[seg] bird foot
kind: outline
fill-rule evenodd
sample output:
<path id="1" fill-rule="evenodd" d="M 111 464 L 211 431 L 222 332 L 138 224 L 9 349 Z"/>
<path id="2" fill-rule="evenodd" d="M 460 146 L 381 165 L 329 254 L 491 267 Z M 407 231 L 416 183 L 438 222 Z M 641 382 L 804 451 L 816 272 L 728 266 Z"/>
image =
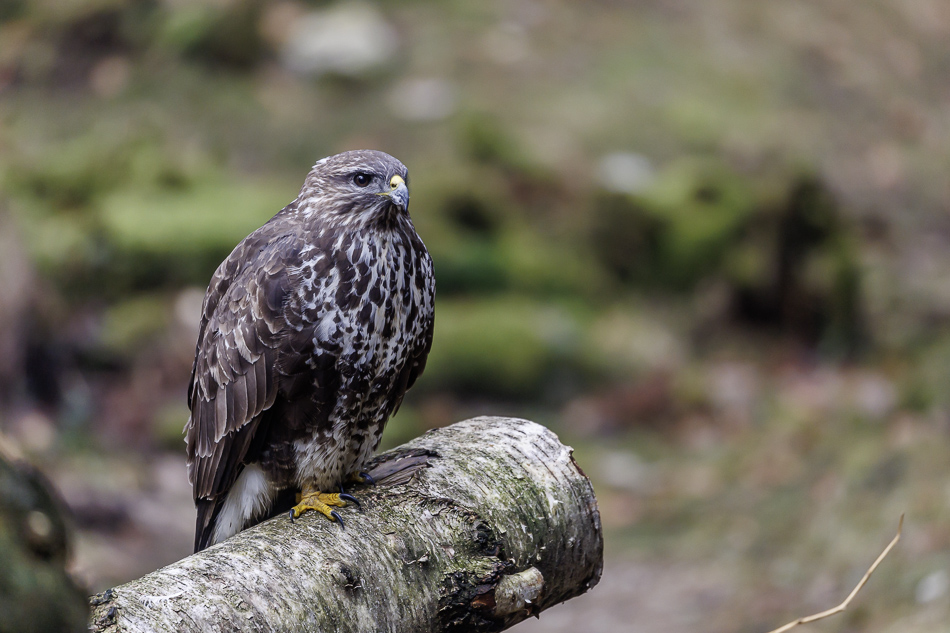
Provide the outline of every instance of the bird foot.
<path id="1" fill-rule="evenodd" d="M 349 501 L 360 507 L 359 502 L 351 495 L 344 493 L 325 493 L 314 491 L 298 495 L 298 503 L 289 512 L 289 517 L 292 522 L 304 513 L 311 510 L 322 514 L 332 521 L 338 522 L 340 526 L 344 526 L 342 518 L 332 507 L 345 507 Z"/>

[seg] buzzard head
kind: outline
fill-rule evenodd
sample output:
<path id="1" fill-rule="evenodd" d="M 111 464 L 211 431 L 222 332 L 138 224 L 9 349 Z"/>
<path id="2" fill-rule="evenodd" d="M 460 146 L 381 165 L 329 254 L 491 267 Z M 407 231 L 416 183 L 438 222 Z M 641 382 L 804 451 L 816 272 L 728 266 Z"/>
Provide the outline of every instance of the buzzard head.
<path id="1" fill-rule="evenodd" d="M 408 184 L 408 170 L 400 161 L 385 153 L 373 150 L 358 150 L 341 153 L 318 161 L 308 175 L 298 198 L 298 209 L 308 216 L 315 215 L 326 221 L 347 225 L 389 224 L 401 216 L 407 217 L 409 199 Z"/>

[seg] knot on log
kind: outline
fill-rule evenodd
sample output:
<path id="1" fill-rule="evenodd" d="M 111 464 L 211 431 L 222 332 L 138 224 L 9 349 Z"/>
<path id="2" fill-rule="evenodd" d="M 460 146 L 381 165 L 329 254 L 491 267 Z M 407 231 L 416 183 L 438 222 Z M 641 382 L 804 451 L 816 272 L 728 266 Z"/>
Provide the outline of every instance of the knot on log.
<path id="1" fill-rule="evenodd" d="M 219 544 L 99 596 L 93 603 L 92 631 L 296 630 L 361 631 L 499 631 L 587 590 L 598 582 L 602 568 L 603 541 L 599 514 L 590 482 L 574 461 L 570 451 L 550 430 L 527 420 L 482 417 L 436 430 L 378 457 L 369 472 L 378 485 L 353 490 L 364 509 L 347 517 L 346 530 L 315 515 L 305 515 L 292 524 L 284 516 L 266 521 Z"/>
<path id="2" fill-rule="evenodd" d="M 540 595 L 544 587 L 544 579 L 540 571 L 533 566 L 521 572 L 503 577 L 495 588 L 495 604 L 494 614 L 497 618 L 511 615 L 523 610 L 529 615 L 532 615 L 534 603 Z"/>

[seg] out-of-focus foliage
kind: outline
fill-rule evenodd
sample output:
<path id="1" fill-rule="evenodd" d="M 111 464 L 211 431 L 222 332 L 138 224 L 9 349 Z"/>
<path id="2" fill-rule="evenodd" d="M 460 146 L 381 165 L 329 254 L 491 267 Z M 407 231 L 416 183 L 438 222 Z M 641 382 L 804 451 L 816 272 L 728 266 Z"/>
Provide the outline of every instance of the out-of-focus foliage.
<path id="1" fill-rule="evenodd" d="M 868 287 L 863 280 L 862 222 L 889 222 L 877 208 L 862 209 L 839 172 L 796 166 L 823 159 L 823 148 L 801 135 L 812 128 L 770 108 L 763 95 L 822 112 L 833 73 L 816 69 L 813 90 L 793 91 L 786 82 L 807 68 L 794 64 L 813 44 L 794 41 L 770 67 L 716 51 L 709 60 L 689 62 L 710 69 L 710 77 L 687 73 L 689 52 L 676 59 L 665 45 L 647 38 L 620 37 L 663 22 L 662 13 L 604 8 L 581 17 L 570 4 L 513 9 L 412 3 L 397 8 L 240 0 L 190 3 L 70 2 L 64 8 L 25 0 L 5 10 L 3 21 L 4 130 L 8 149 L 1 154 L 5 190 L 37 267 L 71 306 L 127 300 L 134 293 L 203 285 L 216 265 L 238 240 L 291 199 L 306 167 L 322 154 L 357 145 L 376 145 L 399 155 L 413 168 L 413 213 L 438 267 L 440 296 L 525 295 L 540 299 L 608 305 L 620 294 L 689 296 L 715 286 L 724 300 L 697 321 L 763 327 L 824 350 L 851 355 L 891 336 L 892 326 L 867 304 L 902 300 L 901 285 Z M 642 89 L 646 95 L 663 68 L 685 70 L 647 103 L 621 97 Z M 747 9 L 767 33 L 789 17 Z M 351 44 L 323 47 L 329 25 L 352 34 Z M 551 47 L 574 28 L 578 49 L 573 55 Z M 448 374 L 439 381 L 445 389 L 472 389 L 470 377 L 455 383 Z M 606 161 L 617 150 L 632 154 L 640 163 Z M 735 35 L 737 46 L 765 46 L 744 33 Z M 445 345 L 490 349 L 467 340 Z M 439 337 L 463 336 L 440 325 Z M 451 46 L 439 33 L 457 33 Z M 763 116 L 780 128 L 762 129 Z M 488 355 L 474 365 L 492 365 Z"/>
<path id="2" fill-rule="evenodd" d="M 512 398 L 557 396 L 556 390 L 583 380 L 585 370 L 581 348 L 584 334 L 581 324 L 568 312 L 553 305 L 504 295 L 488 300 L 478 301 L 446 299 L 440 303 L 438 318 L 442 320 L 439 345 L 430 353 L 428 370 L 432 371 L 433 377 L 424 388 L 458 391 L 464 394 L 484 394 Z"/>

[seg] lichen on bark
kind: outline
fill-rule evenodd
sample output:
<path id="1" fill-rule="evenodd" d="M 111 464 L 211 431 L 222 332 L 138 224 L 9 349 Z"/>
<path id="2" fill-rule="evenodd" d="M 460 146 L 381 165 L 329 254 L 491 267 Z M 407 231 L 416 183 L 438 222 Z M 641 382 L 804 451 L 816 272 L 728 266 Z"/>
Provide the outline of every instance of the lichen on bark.
<path id="1" fill-rule="evenodd" d="M 288 631 L 499 631 L 591 588 L 601 577 L 603 543 L 599 515 L 590 482 L 573 460 L 571 452 L 550 430 L 527 420 L 482 417 L 431 432 L 377 458 L 370 471 L 378 486 L 354 489 L 363 511 L 347 511 L 345 529 L 311 513 L 292 523 L 281 516 L 244 531 L 225 542 L 124 585 L 93 601 L 93 631 L 186 631 L 209 630 Z"/>

